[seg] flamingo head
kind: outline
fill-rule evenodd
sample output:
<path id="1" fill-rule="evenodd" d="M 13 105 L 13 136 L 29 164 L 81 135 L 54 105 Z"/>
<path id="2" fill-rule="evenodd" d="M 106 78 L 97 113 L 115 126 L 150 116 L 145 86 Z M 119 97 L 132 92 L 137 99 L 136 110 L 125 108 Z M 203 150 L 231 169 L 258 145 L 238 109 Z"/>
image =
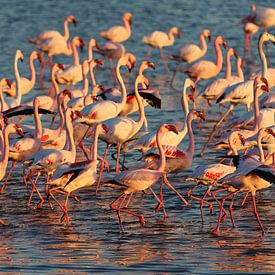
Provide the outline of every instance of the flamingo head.
<path id="1" fill-rule="evenodd" d="M 24 136 L 24 132 L 22 128 L 20 127 L 18 126 L 20 125 L 14 124 L 13 126 L 15 130 L 15 131 L 19 136 L 23 137 Z"/>
<path id="2" fill-rule="evenodd" d="M 95 64 L 101 66 L 99 67 L 103 67 L 104 63 L 104 60 L 100 59 L 95 59 L 94 62 L 95 60 Z"/>
<path id="3" fill-rule="evenodd" d="M 76 25 L 77 27 L 77 22 L 75 18 L 73 17 L 75 16 L 69 15 L 71 16 L 67 16 L 66 21 L 69 23 L 73 23 L 75 27 Z"/>
<path id="4" fill-rule="evenodd" d="M 168 131 L 174 132 L 174 133 L 178 135 L 179 132 L 178 131 L 177 127 L 175 125 L 171 124 L 163 124 L 163 127 Z"/>
<path id="5" fill-rule="evenodd" d="M 123 21 L 125 21 L 129 23 L 131 26 L 132 22 L 132 14 L 129 12 L 127 12 L 123 14 Z"/>
<path id="6" fill-rule="evenodd" d="M 209 30 L 208 29 L 204 29 L 202 32 L 202 34 L 203 36 L 208 38 L 209 42 L 211 42 L 211 35 Z"/>
<path id="7" fill-rule="evenodd" d="M 89 42 L 89 48 L 97 47 L 95 48 L 100 49 L 99 43 L 95 40 L 97 39 L 91 38 Z"/>
<path id="8" fill-rule="evenodd" d="M 22 63 L 24 59 L 24 55 L 22 51 L 21 50 L 17 50 L 16 53 L 16 58 L 20 60 Z"/>
<path id="9" fill-rule="evenodd" d="M 275 44 L 275 36 L 267 32 L 264 32 L 260 35 L 259 40 L 259 41 L 263 42 L 270 41 L 274 44 Z"/>
<path id="10" fill-rule="evenodd" d="M 128 67 L 129 72 L 131 72 L 131 71 L 136 65 L 136 60 L 137 60 L 135 56 L 132 54 L 128 52 L 129 53 L 125 53 L 126 62 L 126 66 Z"/>
<path id="11" fill-rule="evenodd" d="M 63 97 L 67 96 L 71 99 L 72 98 L 71 93 L 68 89 L 64 89 L 60 94 L 61 95 L 65 96 Z"/>
<path id="12" fill-rule="evenodd" d="M 39 60 L 40 64 L 42 61 L 42 55 L 40 53 L 36 52 L 35 53 L 35 57 Z"/>
<path id="13" fill-rule="evenodd" d="M 205 120 L 205 116 L 203 111 L 192 110 L 194 111 L 190 112 L 190 114 L 197 118 L 202 118 L 200 119 Z"/>
<path id="14" fill-rule="evenodd" d="M 218 45 L 222 44 L 225 50 L 227 46 L 227 44 L 225 40 L 222 36 L 218 36 L 215 41 L 215 44 L 219 44 Z"/>
<path id="15" fill-rule="evenodd" d="M 275 133 L 274 129 L 270 128 L 265 128 L 265 132 L 273 136 L 274 137 L 275 137 Z"/>
<path id="16" fill-rule="evenodd" d="M 142 62 L 139 68 L 139 74 L 142 74 L 144 70 L 146 70 L 148 68 L 152 68 L 154 71 L 156 67 L 155 67 L 154 63 L 147 61 L 142 61 Z"/>
<path id="17" fill-rule="evenodd" d="M 262 90 L 262 91 L 269 92 L 269 88 L 267 79 L 261 76 L 257 76 L 254 81 L 254 89 L 258 89 L 258 88 Z"/>
<path id="18" fill-rule="evenodd" d="M 242 145 L 245 146 L 245 142 L 246 142 L 245 138 L 241 133 L 237 133 L 238 137 L 241 142 Z"/>
<path id="19" fill-rule="evenodd" d="M 2 86 L 5 85 L 9 86 L 7 87 L 10 88 L 11 88 L 12 84 L 10 80 L 5 78 L 2 78 L 0 82 Z"/>
<path id="20" fill-rule="evenodd" d="M 179 28 L 180 27 L 173 27 L 171 28 L 169 33 L 173 35 L 175 35 L 179 38 L 180 38 L 182 34 Z"/>

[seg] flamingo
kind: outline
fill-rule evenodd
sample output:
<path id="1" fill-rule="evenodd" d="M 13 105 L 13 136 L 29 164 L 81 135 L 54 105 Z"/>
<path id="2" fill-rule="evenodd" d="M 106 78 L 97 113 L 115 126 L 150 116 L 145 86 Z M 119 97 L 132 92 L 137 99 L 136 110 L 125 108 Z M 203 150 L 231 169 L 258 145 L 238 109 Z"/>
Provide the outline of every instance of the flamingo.
<path id="1" fill-rule="evenodd" d="M 71 84 L 74 86 L 76 83 L 83 80 L 82 75 L 82 66 L 79 61 L 79 55 L 77 49 L 78 46 L 82 51 L 83 49 L 85 44 L 83 40 L 82 39 L 78 37 L 74 37 L 72 43 L 72 50 L 74 58 L 73 64 L 65 66 L 65 69 L 56 73 L 56 81 L 60 84 L 67 84 L 65 85 Z"/>
<path id="2" fill-rule="evenodd" d="M 139 107 L 139 116 L 138 121 L 134 121 L 134 120 L 128 117 L 117 117 L 106 120 L 103 123 L 107 130 L 105 134 L 100 134 L 99 138 L 107 143 L 103 161 L 100 168 L 99 178 L 96 192 L 97 191 L 100 183 L 101 177 L 103 171 L 103 167 L 107 154 L 110 145 L 117 145 L 117 155 L 116 164 L 115 168 L 117 173 L 121 172 L 119 168 L 120 151 L 122 144 L 133 137 L 141 128 L 144 122 L 145 116 L 144 107 L 140 96 L 138 90 L 138 85 L 148 81 L 143 75 L 138 75 L 135 81 L 135 94 Z M 150 63 L 149 62 L 148 67 L 155 68 L 154 64 Z"/>
<path id="3" fill-rule="evenodd" d="M 62 222 L 66 217 L 69 222 L 68 213 L 68 200 L 71 193 L 81 188 L 86 188 L 92 186 L 96 182 L 97 176 L 97 168 L 98 164 L 97 155 L 98 137 L 100 133 L 104 133 L 106 130 L 104 126 L 100 124 L 98 124 L 95 129 L 94 133 L 93 152 L 91 160 L 73 163 L 67 163 L 61 164 L 53 174 L 50 181 L 49 180 L 48 185 L 53 185 L 54 187 L 49 189 L 49 193 L 52 197 L 59 205 L 64 213 L 64 214 L 61 218 Z M 66 195 L 64 206 L 59 203 L 53 195 L 54 190 L 59 190 L 65 193 Z M 60 184 L 60 179 L 67 175 L 69 176 L 64 183 Z"/>
<path id="4" fill-rule="evenodd" d="M 82 110 L 78 115 L 80 116 L 76 122 L 86 124 L 92 126 L 98 123 L 118 115 L 122 109 L 126 102 L 126 88 L 123 80 L 120 73 L 120 66 L 127 66 L 129 70 L 133 67 L 132 58 L 129 54 L 119 59 L 117 64 L 116 71 L 117 78 L 121 86 L 122 96 L 120 102 L 115 102 L 106 100 L 106 101 L 95 102 L 89 105 L 82 109 Z"/>
<path id="5" fill-rule="evenodd" d="M 14 97 L 7 98 L 4 100 L 3 98 L 1 101 L 1 107 L 2 111 L 4 111 L 10 108 L 20 105 L 22 97 L 21 90 L 21 86 L 20 77 L 18 69 L 18 61 L 19 59 L 22 63 L 24 58 L 22 51 L 20 50 L 16 50 L 14 61 L 14 73 L 16 84 L 16 96 Z"/>
<path id="6" fill-rule="evenodd" d="M 254 82 L 253 80 L 249 80 L 244 82 L 233 85 L 227 88 L 221 96 L 217 99 L 216 103 L 231 102 L 226 112 L 222 115 L 220 119 L 214 126 L 212 132 L 203 148 L 200 153 L 201 157 L 202 156 L 209 143 L 210 143 L 214 136 L 215 132 L 219 126 L 228 114 L 233 110 L 236 105 L 241 104 L 245 104 L 248 112 L 250 110 L 254 97 L 253 90 Z M 275 41 L 275 36 L 269 34 L 269 33 L 265 32 L 259 37 L 258 44 L 258 49 L 260 57 L 262 64 L 262 75 L 264 78 L 268 75 L 267 62 L 262 47 L 264 41 Z M 272 84 L 275 84 L 272 80 L 272 78 L 269 78 Z"/>
<path id="7" fill-rule="evenodd" d="M 127 170 L 121 173 L 116 175 L 112 182 L 125 186 L 126 190 L 113 201 L 110 205 L 110 209 L 117 211 L 121 231 L 124 232 L 123 226 L 120 213 L 122 212 L 139 218 L 141 226 L 144 226 L 145 222 L 144 216 L 123 208 L 128 206 L 129 202 L 132 197 L 133 193 L 144 190 L 149 189 L 161 205 L 163 204 L 154 192 L 151 186 L 155 184 L 163 175 L 165 167 L 165 154 L 164 150 L 162 146 L 162 136 L 169 131 L 174 131 L 172 132 L 177 133 L 177 129 L 174 125 L 162 124 L 158 129 L 157 136 L 157 140 L 158 146 L 160 153 L 160 162 L 156 170 L 145 169 L 141 169 Z M 164 183 L 170 187 L 173 190 L 177 192 L 167 179 L 168 178 L 164 177 Z M 124 203 L 129 194 L 129 198 L 125 206 Z"/>
<path id="8" fill-rule="evenodd" d="M 198 81 L 201 79 L 209 79 L 218 75 L 222 68 L 223 60 L 222 52 L 220 47 L 221 43 L 225 49 L 226 47 L 226 42 L 222 36 L 218 36 L 215 40 L 214 45 L 216 53 L 216 62 L 214 63 L 206 60 L 198 61 L 196 63 L 188 65 L 183 69 L 183 73 L 187 74 L 190 78 L 194 78 L 195 80 L 195 85 L 197 85 Z"/>
<path id="9" fill-rule="evenodd" d="M 34 60 L 37 59 L 41 62 L 42 61 L 41 56 L 40 54 L 33 50 L 29 57 L 30 77 L 29 79 L 24 77 L 20 77 L 21 87 L 21 94 L 24 95 L 30 92 L 33 88 L 35 84 L 36 80 L 36 73 L 34 65 Z M 16 82 L 14 81 L 11 85 L 11 87 L 6 87 L 3 89 L 3 93 L 5 93 L 9 96 L 14 97 L 16 94 Z"/>
<path id="10" fill-rule="evenodd" d="M 157 132 L 153 131 L 146 134 L 140 138 L 127 148 L 130 152 L 131 151 L 135 149 L 139 150 L 143 153 L 144 153 L 154 146 L 155 148 L 157 144 L 156 141 L 156 133 Z M 177 128 L 179 129 L 179 133 L 176 135 L 169 131 L 163 139 L 165 140 L 164 144 L 166 145 L 177 146 L 185 136 L 187 132 L 187 128 L 186 117 L 184 123 L 180 122 L 177 122 Z M 187 89 L 189 86 L 193 92 L 195 88 L 195 86 L 194 82 L 191 79 L 187 78 L 184 82 L 182 90 L 182 98 L 181 102 L 183 111 L 186 116 L 189 112 L 188 99 L 186 92 L 187 94 Z"/>
<path id="11" fill-rule="evenodd" d="M 6 169 L 8 164 L 9 148 L 9 135 L 13 133 L 18 133 L 22 135 L 23 135 L 20 128 L 18 128 L 18 126 L 14 124 L 10 124 L 5 128 L 3 140 L 2 138 L 1 141 L 2 154 L 0 162 L 0 181 L 3 179 L 6 173 Z M 0 219 L 0 225 L 7 225 L 7 223 Z M 2 128 L 1 130 L 1 136 L 2 134 Z"/>
<path id="12" fill-rule="evenodd" d="M 171 46 L 174 44 L 175 40 L 174 35 L 175 35 L 179 38 L 181 35 L 180 29 L 177 27 L 172 27 L 167 34 L 165 32 L 159 31 L 155 31 L 148 36 L 144 36 L 142 40 L 142 42 L 149 45 L 148 51 L 146 56 L 147 60 L 150 56 L 150 53 L 153 47 L 158 48 L 159 48 L 161 58 L 166 71 L 168 72 L 169 70 L 166 63 L 165 58 L 163 54 L 162 48 L 164 47 Z"/>
<path id="13" fill-rule="evenodd" d="M 27 159 L 26 163 L 28 166 L 29 174 L 29 178 L 31 181 L 33 187 L 29 198 L 28 205 L 30 205 L 32 198 L 32 196 L 35 190 L 39 192 L 36 186 L 37 181 L 41 173 L 47 173 L 47 182 L 55 170 L 63 163 L 70 162 L 74 163 L 76 158 L 76 149 L 75 144 L 73 138 L 73 128 L 71 119 L 72 113 L 71 109 L 67 108 L 65 115 L 66 128 L 68 139 L 68 146 L 69 146 L 68 150 L 62 149 L 63 150 L 53 148 L 49 149 L 44 149 L 40 150 L 33 154 Z M 34 173 L 38 173 L 37 174 L 35 181 L 32 181 L 31 178 Z M 39 207 L 43 204 L 44 200 L 41 199 L 37 207 Z"/>
<path id="14" fill-rule="evenodd" d="M 179 53 L 175 55 L 173 53 L 172 58 L 172 59 L 178 61 L 178 65 L 176 67 L 172 77 L 171 84 L 172 86 L 174 81 L 176 74 L 180 67 L 182 63 L 182 62 L 186 62 L 189 64 L 194 62 L 201 58 L 206 54 L 207 50 L 207 44 L 206 39 L 207 37 L 210 43 L 211 39 L 211 35 L 209 29 L 205 29 L 201 31 L 200 36 L 200 46 L 199 46 L 195 44 L 188 44 L 181 48 Z"/>
<path id="15" fill-rule="evenodd" d="M 122 20 L 124 25 L 122 26 L 114 26 L 109 29 L 106 31 L 104 31 L 100 32 L 99 36 L 100 36 L 107 40 L 112 40 L 110 41 L 120 43 L 129 39 L 131 35 L 131 31 L 132 15 L 130 12 L 127 12 L 123 14 Z"/>
<path id="16" fill-rule="evenodd" d="M 211 100 L 217 99 L 224 91 L 226 88 L 236 83 L 231 83 L 232 80 L 231 75 L 231 66 L 230 57 L 234 55 L 237 59 L 238 56 L 236 52 L 233 48 L 229 48 L 227 51 L 226 58 L 226 67 L 225 74 L 223 78 L 219 78 L 209 83 L 198 96 L 198 98 L 205 98 L 210 106 L 212 105 Z M 242 80 L 238 81 L 241 82 Z"/>
<path id="17" fill-rule="evenodd" d="M 39 99 L 35 98 L 33 104 L 34 108 L 35 128 L 35 133 L 33 137 L 24 137 L 20 139 L 16 139 L 12 140 L 12 141 L 9 148 L 9 158 L 13 161 L 7 177 L 0 191 L 0 194 L 4 190 L 6 185 L 15 166 L 16 162 L 20 162 L 24 161 L 28 158 L 35 152 L 36 152 L 40 149 L 41 143 L 41 139 L 43 142 L 42 130 L 42 126 L 39 114 L 38 113 L 38 109 L 40 104 Z M 25 173 L 24 175 L 24 182 L 25 180 Z"/>
<path id="18" fill-rule="evenodd" d="M 245 54 L 247 50 L 247 53 L 248 58 L 251 58 L 251 47 L 253 36 L 258 32 L 259 28 L 257 25 L 251 22 L 247 22 L 245 23 L 244 24 L 243 29 L 245 33 L 244 37 L 244 41 L 245 47 L 244 46 Z"/>
<path id="19" fill-rule="evenodd" d="M 37 37 L 28 39 L 28 42 L 36 44 L 39 44 L 46 40 L 54 38 L 63 38 L 66 42 L 69 38 L 69 34 L 68 23 L 73 23 L 75 27 L 77 25 L 77 21 L 75 20 L 74 16 L 70 15 L 66 17 L 64 21 L 64 33 L 63 35 L 57 31 L 53 30 L 46 30 L 40 33 Z"/>
<path id="20" fill-rule="evenodd" d="M 212 232 L 217 235 L 220 229 L 220 224 L 222 220 L 222 210 L 225 200 L 232 196 L 232 198 L 230 206 L 231 216 L 233 222 L 232 211 L 232 207 L 234 198 L 237 193 L 242 192 L 251 193 L 252 197 L 253 205 L 253 211 L 256 218 L 261 229 L 263 236 L 265 233 L 263 226 L 260 220 L 256 205 L 256 192 L 260 190 L 265 189 L 271 186 L 275 181 L 275 169 L 274 164 L 269 166 L 262 164 L 265 160 L 263 152 L 260 145 L 261 141 L 261 136 L 264 130 L 259 131 L 258 138 L 258 144 L 260 156 L 260 161 L 256 161 L 254 160 L 246 163 L 237 169 L 234 173 L 227 176 L 223 179 L 223 187 L 217 191 L 226 190 L 230 193 L 222 198 L 221 197 L 220 210 L 221 208 L 216 228 Z"/>

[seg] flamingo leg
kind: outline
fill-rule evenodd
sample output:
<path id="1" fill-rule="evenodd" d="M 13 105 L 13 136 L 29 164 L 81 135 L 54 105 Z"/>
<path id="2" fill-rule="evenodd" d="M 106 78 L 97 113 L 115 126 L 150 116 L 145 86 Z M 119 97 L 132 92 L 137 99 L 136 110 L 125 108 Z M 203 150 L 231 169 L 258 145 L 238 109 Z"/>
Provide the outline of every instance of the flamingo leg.
<path id="1" fill-rule="evenodd" d="M 244 205 L 249 194 L 249 192 L 246 192 L 244 197 L 241 203 L 241 206 L 245 206 Z"/>
<path id="2" fill-rule="evenodd" d="M 170 85 L 173 86 L 174 81 L 176 76 L 176 74 L 178 71 L 182 63 L 182 60 L 179 60 L 178 64 L 175 69 L 172 77 Z"/>
<path id="3" fill-rule="evenodd" d="M 235 224 L 233 216 L 233 205 L 235 197 L 235 196 L 237 192 L 233 194 L 232 197 L 229 207 L 230 219 L 231 219 L 232 227 L 235 227 Z"/>
<path id="4" fill-rule="evenodd" d="M 29 179 L 32 185 L 32 187 L 29 198 L 27 205 L 29 207 L 31 203 L 34 192 L 36 189 L 36 185 L 35 187 L 36 181 L 37 181 L 40 174 L 38 173 L 34 182 L 32 179 L 31 174 L 29 174 Z"/>
<path id="5" fill-rule="evenodd" d="M 164 183 L 177 194 L 179 198 L 183 201 L 186 206 L 190 206 L 190 202 L 189 204 L 183 197 L 171 184 L 168 180 L 166 176 L 166 174 L 164 174 L 163 177 Z"/>
<path id="6" fill-rule="evenodd" d="M 56 198 L 53 194 L 54 191 L 59 189 L 59 187 L 57 187 L 49 189 L 49 194 L 58 205 L 63 212 L 64 212 L 64 209 L 62 205 Z"/>
<path id="7" fill-rule="evenodd" d="M 117 154 L 116 165 L 115 167 L 116 173 L 121 173 L 121 170 L 119 168 L 119 162 L 120 156 L 121 144 L 118 144 L 117 150 Z"/>
<path id="8" fill-rule="evenodd" d="M 68 201 L 70 194 L 71 193 L 67 193 L 65 200 L 65 202 L 63 208 L 64 213 L 61 218 L 61 223 L 64 222 L 65 218 L 69 224 L 70 222 L 68 214 Z"/>
<path id="9" fill-rule="evenodd" d="M 8 224 L 4 221 L 1 219 L 0 220 L 0 225 L 3 226 L 7 226 Z"/>
<path id="10" fill-rule="evenodd" d="M 265 235 L 265 232 L 262 224 L 260 220 L 259 215 L 257 211 L 255 196 L 256 195 L 252 195 L 253 207 L 253 211 L 255 216 L 262 231 L 262 235 Z"/>
<path id="11" fill-rule="evenodd" d="M 160 198 L 161 203 L 158 203 L 157 208 L 156 206 L 155 211 L 159 211 L 159 210 L 163 205 L 164 207 L 163 193 L 162 188 L 163 190 L 163 177 L 162 180 L 160 184 L 159 198 Z"/>
<path id="12" fill-rule="evenodd" d="M 47 62 L 43 57 L 42 59 L 40 69 L 39 84 L 41 85 L 43 81 L 43 78 L 44 72 Z"/>
<path id="13" fill-rule="evenodd" d="M 169 69 L 167 65 L 165 57 L 164 57 L 162 48 L 159 48 L 160 54 L 160 56 L 162 60 L 164 67 L 167 73 L 169 72 Z"/>
<path id="14" fill-rule="evenodd" d="M 127 208 L 128 208 L 128 206 L 133 195 L 133 191 L 131 194 L 130 192 L 130 195 L 124 207 Z"/>
<path id="15" fill-rule="evenodd" d="M 149 46 L 148 49 L 146 56 L 147 61 L 150 57 L 151 51 L 152 51 L 152 47 Z"/>
<path id="16" fill-rule="evenodd" d="M 96 194 L 97 194 L 100 184 L 103 171 L 104 165 L 107 155 L 109 149 L 111 145 L 112 144 L 107 144 L 104 155 L 103 159 L 100 166 L 100 170 L 98 178 L 98 180 L 96 188 Z"/>
<path id="17" fill-rule="evenodd" d="M 204 223 L 203 208 L 203 204 L 205 201 L 206 196 L 208 195 L 210 190 L 211 190 L 212 186 L 211 185 L 209 186 L 208 187 L 201 200 L 200 201 L 200 207 L 201 217 L 202 223 Z"/>
<path id="18" fill-rule="evenodd" d="M 90 151 L 88 149 L 87 150 L 83 144 L 83 141 L 85 137 L 89 131 L 91 127 L 92 126 L 89 126 L 86 131 L 85 133 L 79 142 L 79 146 L 81 150 L 82 150 L 84 154 L 88 161 L 89 159 L 89 157 L 86 151 Z"/>
<path id="19" fill-rule="evenodd" d="M 167 216 L 166 211 L 165 209 L 163 200 L 162 200 L 159 198 L 158 197 L 151 187 L 149 189 L 154 196 L 158 202 L 160 207 L 164 208 L 163 209 L 164 220 L 165 220 Z"/>
<path id="20" fill-rule="evenodd" d="M 2 193 L 3 192 L 8 181 L 14 168 L 16 164 L 16 161 L 13 161 L 11 167 L 9 171 L 6 179 L 1 189 L 0 188 L 0 193 Z"/>

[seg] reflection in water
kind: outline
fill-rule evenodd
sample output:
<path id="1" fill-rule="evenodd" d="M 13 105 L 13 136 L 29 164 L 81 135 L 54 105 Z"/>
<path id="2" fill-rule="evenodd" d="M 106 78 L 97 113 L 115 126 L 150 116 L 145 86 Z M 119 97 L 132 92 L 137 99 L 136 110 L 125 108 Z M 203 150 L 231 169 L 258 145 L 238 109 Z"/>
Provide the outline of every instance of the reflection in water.
<path id="1" fill-rule="evenodd" d="M 143 229 L 136 220 L 123 215 L 126 234 L 120 234 L 116 214 L 109 209 L 109 205 L 118 194 L 115 190 L 101 188 L 98 196 L 94 196 L 94 188 L 78 191 L 81 203 L 70 200 L 69 208 L 72 225 L 60 224 L 60 209 L 55 205 L 53 210 L 45 203 L 41 209 L 35 209 L 38 198 L 34 197 L 32 206 L 26 207 L 28 194 L 22 182 L 22 166 L 18 164 L 4 193 L 0 194 L 0 218 L 8 223 L 8 227 L 0 227 L 0 273 L 12 272 L 25 274 L 36 273 L 67 274 L 91 274 L 97 272 L 157 274 L 186 273 L 214 273 L 275 272 L 275 258 L 274 243 L 275 239 L 274 208 L 274 188 L 258 194 L 258 210 L 267 234 L 262 238 L 252 211 L 251 199 L 244 207 L 234 206 L 234 213 L 236 228 L 231 228 L 230 219 L 223 222 L 221 236 L 212 236 L 210 232 L 215 227 L 218 213 L 218 206 L 213 207 L 215 212 L 212 217 L 205 208 L 205 224 L 201 224 L 198 202 L 192 202 L 192 207 L 185 207 L 172 191 L 165 187 L 164 196 L 168 217 L 164 222 L 162 213 L 154 213 L 155 203 L 150 196 L 135 194 L 130 207 L 145 215 L 146 223 Z M 98 38 L 98 32 L 118 23 L 119 17 L 126 10 L 133 12 L 133 31 L 131 39 L 125 43 L 126 49 L 136 54 L 139 62 L 144 58 L 147 48 L 140 42 L 143 35 L 157 29 L 166 31 L 168 25 L 179 25 L 183 32 L 183 38 L 176 41 L 178 47 L 197 40 L 197 34 L 205 27 L 209 28 L 213 36 L 224 34 L 229 46 L 236 47 L 237 52 L 242 53 L 243 34 L 239 21 L 242 16 L 249 11 L 249 3 L 235 0 L 222 3 L 218 1 L 209 1 L 205 2 L 176 0 L 146 1 L 117 1 L 93 1 L 93 5 L 88 1 L 38 1 L 5 2 L 0 10 L 1 20 L 1 50 L 0 55 L 2 75 L 13 79 L 12 64 L 14 52 L 18 48 L 28 55 L 32 48 L 25 42 L 27 37 L 35 36 L 46 27 L 61 30 L 61 19 L 72 13 L 79 21 L 79 28 L 71 28 L 71 36 L 77 35 L 87 41 L 92 37 Z M 180 100 L 182 87 L 185 77 L 179 72 L 172 89 L 169 85 L 171 74 L 165 73 L 157 51 L 153 51 L 151 60 L 156 64 L 156 71 L 146 73 L 152 87 L 159 89 L 162 97 L 162 110 L 146 108 L 146 113 L 150 129 L 155 129 L 162 121 L 177 120 L 184 121 Z M 202 159 L 198 154 L 217 118 L 217 107 L 212 110 L 208 106 L 206 121 L 199 126 L 194 123 L 196 149 L 194 163 L 189 169 L 167 177 L 182 195 L 193 185 L 184 180 L 196 166 L 208 162 L 216 162 L 219 154 L 210 147 Z M 252 51 L 252 62 L 246 61 L 245 78 L 259 67 L 256 41 L 254 41 Z M 108 87 L 112 86 L 108 64 L 102 69 L 95 71 L 98 83 Z M 122 74 L 126 81 L 128 91 L 132 90 L 135 72 L 129 73 L 125 70 Z M 42 87 L 36 87 L 32 93 L 35 95 L 48 93 L 50 83 L 47 78 Z M 126 160 L 126 166 L 134 165 L 140 156 L 139 152 L 132 152 Z M 57 57 L 54 62 L 71 63 L 71 57 Z M 211 43 L 206 58 L 214 61 L 214 49 Z M 20 67 L 23 76 L 30 74 L 25 61 Z M 242 105 L 234 110 L 234 116 L 238 116 L 246 109 Z M 196 102 L 198 108 L 205 109 L 205 101 Z M 44 190 L 45 181 L 41 179 L 37 188 Z M 188 138 L 179 146 L 185 150 L 188 145 Z M 273 0 L 266 0 L 265 6 L 274 6 Z M 270 46 L 271 60 L 275 55 L 275 50 Z M 99 152 L 103 152 L 105 144 L 99 143 Z M 197 88 L 199 92 L 206 83 L 202 81 Z M 174 51 L 172 47 L 164 51 L 168 55 Z M 28 124 L 33 124 L 32 117 L 25 120 Z M 51 124 L 42 117 L 43 125 Z M 114 163 L 111 159 L 109 167 L 114 168 Z M 86 56 L 85 52 L 80 54 L 81 60 Z M 173 69 L 176 64 L 168 63 Z M 48 67 L 45 75 L 49 76 Z M 154 189 L 158 192 L 159 184 Z M 204 189 L 197 190 L 202 194 Z"/>

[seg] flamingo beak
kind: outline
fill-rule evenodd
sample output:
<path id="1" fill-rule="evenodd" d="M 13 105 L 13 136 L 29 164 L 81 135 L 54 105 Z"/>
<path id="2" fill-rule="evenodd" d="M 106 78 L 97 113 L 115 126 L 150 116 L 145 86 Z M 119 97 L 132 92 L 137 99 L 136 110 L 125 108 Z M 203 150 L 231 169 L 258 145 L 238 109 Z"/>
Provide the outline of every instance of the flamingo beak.
<path id="1" fill-rule="evenodd" d="M 223 44 L 224 49 L 228 48 L 227 47 L 227 45 L 226 41 L 223 41 L 222 46 Z"/>
<path id="2" fill-rule="evenodd" d="M 104 60 L 100 59 L 95 59 L 95 63 L 102 67 L 104 64 Z"/>
<path id="3" fill-rule="evenodd" d="M 81 112 L 79 111 L 75 111 L 75 113 L 74 111 L 75 115 L 79 117 L 80 118 L 82 118 Z"/>
<path id="4" fill-rule="evenodd" d="M 57 64 L 57 67 L 62 70 L 64 71 L 64 67 L 63 64 Z"/>
<path id="5" fill-rule="evenodd" d="M 42 55 L 38 53 L 37 54 L 37 58 L 41 64 L 42 61 Z"/>
<path id="6" fill-rule="evenodd" d="M 71 92 L 67 89 L 66 89 L 62 91 L 63 96 L 68 96 L 71 100 Z"/>
<path id="7" fill-rule="evenodd" d="M 179 30 L 178 29 L 177 36 L 179 38 L 181 38 L 182 34 L 183 33 Z"/>
<path id="8" fill-rule="evenodd" d="M 22 128 L 17 126 L 16 127 L 16 131 L 18 134 L 19 135 L 22 137 L 24 136 L 24 132 Z"/>
<path id="9" fill-rule="evenodd" d="M 77 22 L 73 17 L 72 22 L 75 27 L 77 27 Z"/>
<path id="10" fill-rule="evenodd" d="M 9 79 L 6 79 L 6 84 L 10 89 L 12 84 L 11 81 Z"/>
<path id="11" fill-rule="evenodd" d="M 233 53 L 236 58 L 238 58 L 238 55 L 236 51 L 235 52 L 235 49 Z"/>
<path id="12" fill-rule="evenodd" d="M 84 40 L 80 39 L 80 47 L 82 53 L 84 50 L 85 44 Z"/>
<path id="13" fill-rule="evenodd" d="M 101 124 L 103 131 L 104 129 L 105 134 L 109 133 L 108 132 L 108 129 L 106 125 L 105 124 Z"/>
<path id="14" fill-rule="evenodd" d="M 275 131 L 272 130 L 274 129 L 268 128 L 266 130 L 267 133 L 273 135 L 271 136 L 275 137 Z"/>
<path id="15" fill-rule="evenodd" d="M 246 141 L 243 135 L 239 134 L 241 135 L 239 135 L 240 139 L 242 145 L 245 146 Z"/>
<path id="16" fill-rule="evenodd" d="M 208 41 L 211 42 L 211 35 L 208 36 Z"/>

